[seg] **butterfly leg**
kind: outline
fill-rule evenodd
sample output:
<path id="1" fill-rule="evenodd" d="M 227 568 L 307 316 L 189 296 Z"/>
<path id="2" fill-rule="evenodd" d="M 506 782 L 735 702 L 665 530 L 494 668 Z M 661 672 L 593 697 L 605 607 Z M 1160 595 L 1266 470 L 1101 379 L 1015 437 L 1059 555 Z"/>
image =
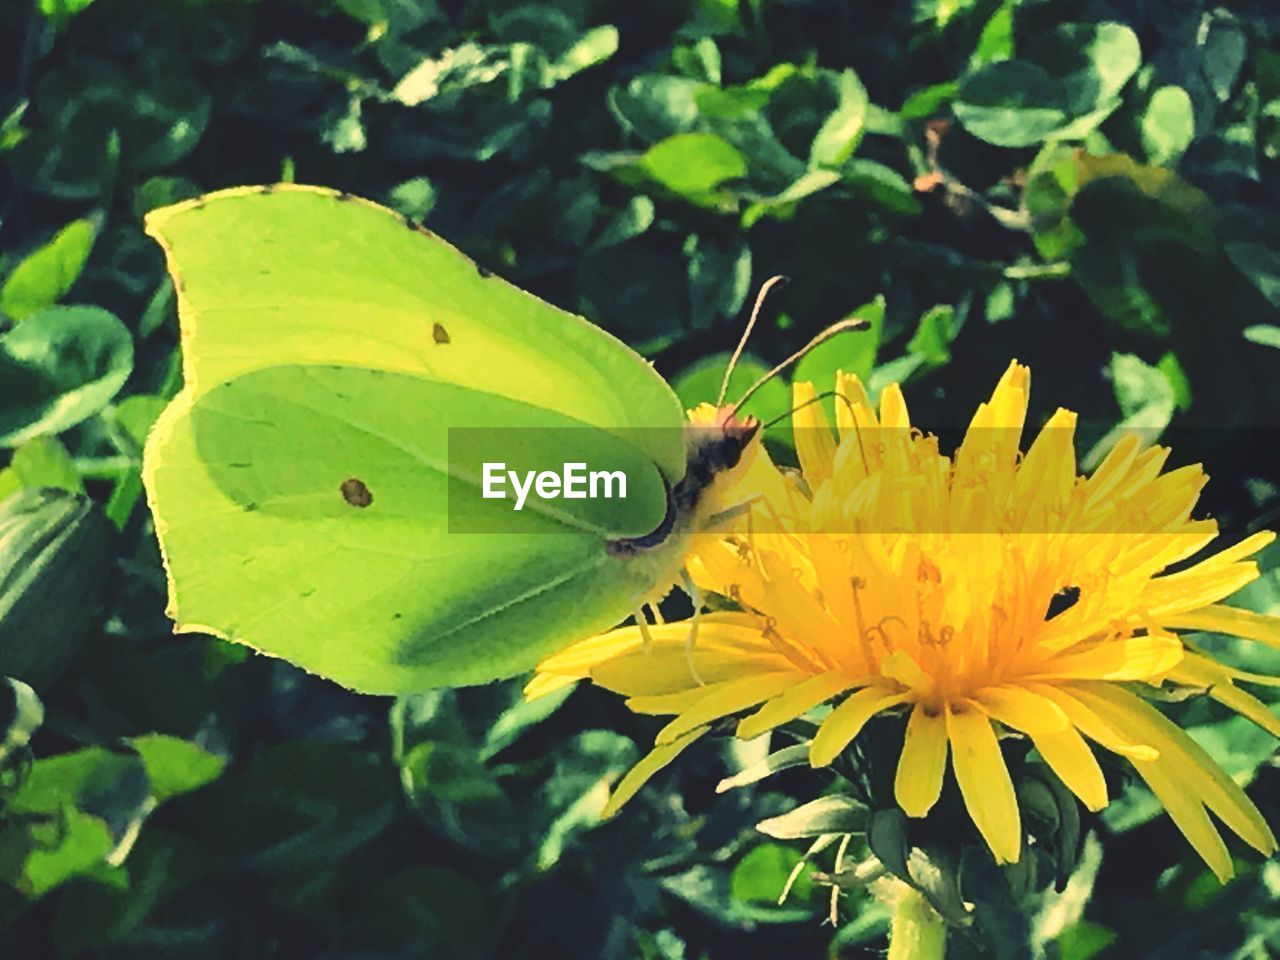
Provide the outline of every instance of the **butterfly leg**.
<path id="1" fill-rule="evenodd" d="M 653 639 L 649 627 L 650 625 L 644 611 L 644 604 L 639 602 L 635 606 L 633 616 L 641 634 L 642 640 L 642 649 L 647 654 L 652 649 Z"/>
<path id="2" fill-rule="evenodd" d="M 685 642 L 685 652 L 688 668 L 692 677 L 698 685 L 704 686 L 705 682 L 701 677 L 695 665 L 693 655 L 699 627 L 704 599 L 702 593 L 687 571 L 682 569 L 681 574 L 683 587 L 690 597 L 693 607 L 693 613 L 690 623 L 690 629 Z"/>
<path id="3" fill-rule="evenodd" d="M 744 515 L 749 515 L 752 507 L 763 500 L 762 496 L 756 495 L 746 500 L 728 507 L 723 510 L 711 515 L 707 520 L 703 528 L 705 530 L 714 530 L 720 525 Z"/>

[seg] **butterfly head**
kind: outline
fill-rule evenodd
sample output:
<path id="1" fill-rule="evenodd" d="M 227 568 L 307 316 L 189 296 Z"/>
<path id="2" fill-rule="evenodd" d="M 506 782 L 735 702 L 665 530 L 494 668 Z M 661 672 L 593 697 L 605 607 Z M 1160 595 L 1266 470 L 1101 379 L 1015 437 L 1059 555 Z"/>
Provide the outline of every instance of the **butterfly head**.
<path id="1" fill-rule="evenodd" d="M 742 415 L 729 406 L 714 407 L 706 403 L 690 412 L 690 419 L 686 427 L 687 466 L 685 476 L 674 490 L 677 509 L 688 512 L 699 510 L 712 500 L 721 500 L 715 494 L 731 485 L 733 479 L 746 467 L 750 450 L 760 431 L 760 421 L 752 415 Z"/>

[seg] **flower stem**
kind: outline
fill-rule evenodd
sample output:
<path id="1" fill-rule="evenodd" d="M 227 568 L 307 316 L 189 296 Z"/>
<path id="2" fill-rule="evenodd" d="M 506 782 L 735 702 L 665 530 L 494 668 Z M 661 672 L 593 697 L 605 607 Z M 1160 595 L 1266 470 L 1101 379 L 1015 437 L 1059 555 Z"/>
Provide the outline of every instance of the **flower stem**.
<path id="1" fill-rule="evenodd" d="M 888 960 L 943 960 L 945 952 L 947 931 L 945 922 L 918 891 L 906 886 L 901 893 L 896 906 L 892 922 Z"/>

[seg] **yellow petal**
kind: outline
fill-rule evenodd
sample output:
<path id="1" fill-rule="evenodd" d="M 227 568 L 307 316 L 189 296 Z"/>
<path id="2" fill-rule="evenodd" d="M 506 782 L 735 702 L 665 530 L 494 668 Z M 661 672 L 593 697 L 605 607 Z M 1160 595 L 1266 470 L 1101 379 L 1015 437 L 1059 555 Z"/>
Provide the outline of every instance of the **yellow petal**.
<path id="1" fill-rule="evenodd" d="M 1043 758 L 1068 788 L 1080 798 L 1089 809 L 1096 812 L 1104 808 L 1108 801 L 1105 778 L 1094 754 L 1079 733 L 1073 727 L 1056 733 L 1032 735 L 1033 742 Z"/>
<path id="2" fill-rule="evenodd" d="M 1250 639 L 1280 650 L 1280 617 L 1253 612 L 1223 605 L 1213 605 L 1161 618 L 1163 623 L 1167 627 L 1208 631 Z"/>
<path id="3" fill-rule="evenodd" d="M 905 651 L 899 649 L 883 659 L 881 667 L 882 674 L 915 691 L 925 693 L 931 691 L 934 683 L 933 677 L 921 668 L 917 662 Z"/>
<path id="4" fill-rule="evenodd" d="M 1017 492 L 1024 529 L 1034 533 L 1046 532 L 1055 516 L 1054 511 L 1064 509 L 1077 478 L 1074 445 L 1074 431 L 1077 418 L 1072 412 L 1059 408 L 1042 428 L 1017 469 Z"/>
<path id="5" fill-rule="evenodd" d="M 1229 683 L 1220 683 L 1210 688 L 1209 696 L 1248 719 L 1275 737 L 1280 737 L 1280 718 L 1275 715 L 1267 704 L 1251 694 Z"/>
<path id="6" fill-rule="evenodd" d="M 875 686 L 856 691 L 835 708 L 822 724 L 810 747 L 810 763 L 816 767 L 829 765 L 857 735 L 868 720 L 878 713 L 907 700 L 908 694 L 894 693 L 883 687 Z"/>
<path id="7" fill-rule="evenodd" d="M 1207 814 L 1204 805 L 1179 782 L 1177 776 L 1168 772 L 1164 763 L 1139 761 L 1134 763 L 1134 767 L 1156 796 L 1177 826 L 1221 882 L 1226 883 L 1235 874 L 1231 858 L 1221 836 Z"/>
<path id="8" fill-rule="evenodd" d="M 940 794 L 945 770 L 948 745 L 946 722 L 942 715 L 917 704 L 910 717 L 895 777 L 895 798 L 904 812 L 910 817 L 924 817 L 935 804 Z"/>
<path id="9" fill-rule="evenodd" d="M 1022 686 L 1009 685 L 997 687 L 988 687 L 978 693 L 974 698 L 980 708 L 990 716 L 1012 728 L 1031 734 L 1060 732 L 1067 729 L 1070 722 L 1066 713 L 1053 701 Z"/>
<path id="10" fill-rule="evenodd" d="M 1177 670 L 1173 671 L 1171 678 L 1179 682 L 1207 688 L 1209 696 L 1250 720 L 1274 736 L 1280 737 L 1280 720 L 1264 702 L 1234 685 L 1233 676 L 1240 673 L 1201 654 L 1189 654 Z M 1274 678 L 1258 678 L 1269 682 Z"/>
<path id="11" fill-rule="evenodd" d="M 877 424 L 870 397 L 857 375 L 837 372 L 835 389 L 838 398 L 835 404 L 837 426 L 841 439 L 856 430 L 874 428 Z"/>
<path id="12" fill-rule="evenodd" d="M 1181 642 L 1172 636 L 1150 636 L 1104 641 L 1083 650 L 1076 648 L 1047 661 L 1030 676 L 1039 679 L 1141 680 L 1165 674 L 1179 663 L 1184 653 Z"/>
<path id="13" fill-rule="evenodd" d="M 672 762 L 682 751 L 707 732 L 707 726 L 689 731 L 674 741 L 656 747 L 636 764 L 622 779 L 614 789 L 601 815 L 602 820 L 613 816 L 625 803 L 629 801 L 652 776 Z"/>
<path id="14" fill-rule="evenodd" d="M 742 677 L 710 687 L 703 687 L 707 694 L 685 709 L 657 734 L 656 742 L 660 744 L 671 742 L 693 728 L 753 707 L 799 684 L 807 675 L 794 672 L 785 672 Z"/>
<path id="15" fill-rule="evenodd" d="M 905 432 L 910 429 L 910 421 L 906 404 L 900 385 L 896 383 L 890 383 L 881 391 L 880 400 L 880 425 L 882 429 Z"/>
<path id="16" fill-rule="evenodd" d="M 572 644 L 539 663 L 537 672 L 559 674 L 584 678 L 595 665 L 643 647 L 643 634 L 637 626 L 631 624 Z M 719 612 L 703 616 L 698 637 L 705 642 L 740 646 L 754 650 L 768 650 L 769 646 L 762 636 L 758 624 L 750 615 L 737 612 Z M 688 633 L 688 623 L 653 624 L 649 629 L 652 640 L 683 645 Z"/>
<path id="17" fill-rule="evenodd" d="M 572 685 L 578 682 L 579 678 L 568 676 L 546 673 L 537 673 L 529 680 L 523 691 L 526 701 L 532 701 L 555 692 L 566 686 Z"/>
<path id="18" fill-rule="evenodd" d="M 647 649 L 638 648 L 592 667 L 589 676 L 598 685 L 625 696 L 636 697 L 672 693 L 744 677 L 794 669 L 788 660 L 770 650 L 725 641 L 726 633 L 714 626 L 700 626 L 690 654 L 687 645 L 690 627 L 688 622 L 679 622 L 655 631 L 653 644 Z M 757 641 L 760 637 L 758 629 L 752 638 Z"/>
<path id="19" fill-rule="evenodd" d="M 1128 740 L 1083 703 L 1069 692 L 1069 688 L 1057 687 L 1045 684 L 1031 684 L 1029 688 L 1059 705 L 1078 729 L 1091 739 L 1115 753 L 1132 759 L 1150 761 L 1158 758 L 1159 752 L 1149 745 Z"/>
<path id="20" fill-rule="evenodd" d="M 1141 450 L 1140 438 L 1135 433 L 1125 433 L 1107 453 L 1103 460 L 1086 481 L 1083 486 L 1083 492 L 1086 502 L 1092 505 L 1100 502 L 1114 491 L 1115 487 L 1127 476 Z"/>
<path id="21" fill-rule="evenodd" d="M 837 673 L 826 673 L 807 678 L 766 703 L 755 713 L 745 718 L 739 723 L 736 734 L 741 739 L 750 740 L 774 728 L 797 718 L 852 686 L 847 678 Z"/>
<path id="22" fill-rule="evenodd" d="M 1097 682 L 1083 682 L 1075 685 L 1075 695 L 1121 731 L 1132 731 L 1159 750 L 1162 769 L 1177 771 L 1175 785 L 1201 801 L 1231 829 L 1262 854 L 1268 855 L 1276 850 L 1275 837 L 1254 804 L 1202 747 L 1153 707 L 1132 693 L 1110 684 Z M 1141 760 L 1134 763 L 1141 770 Z"/>
<path id="23" fill-rule="evenodd" d="M 811 491 L 816 491 L 822 482 L 832 476 L 836 447 L 836 440 L 821 402 L 816 402 L 817 392 L 812 383 L 798 382 L 793 385 L 793 414 L 795 446 L 803 475 Z"/>
<path id="24" fill-rule="evenodd" d="M 1189 570 L 1155 579 L 1147 584 L 1141 599 L 1151 617 L 1163 622 L 1177 614 L 1212 605 L 1228 597 L 1258 578 L 1259 572 L 1256 563 L 1249 561 L 1195 571 L 1194 576 L 1183 576 L 1193 572 Z"/>
<path id="25" fill-rule="evenodd" d="M 1021 823 L 1013 785 L 996 737 L 987 717 L 975 709 L 949 709 L 946 713 L 946 727 L 952 750 L 952 764 L 967 808 L 998 863 L 1018 862 L 1021 846 Z"/>
<path id="26" fill-rule="evenodd" d="M 1161 577 L 1149 583 L 1143 597 L 1148 604 L 1150 614 L 1162 620 L 1172 619 L 1173 615 L 1196 610 L 1216 603 L 1257 578 L 1258 574 L 1257 564 L 1251 561 L 1243 562 L 1276 539 L 1272 531 L 1260 531 L 1233 546 L 1221 551 L 1193 566 L 1179 572 Z"/>

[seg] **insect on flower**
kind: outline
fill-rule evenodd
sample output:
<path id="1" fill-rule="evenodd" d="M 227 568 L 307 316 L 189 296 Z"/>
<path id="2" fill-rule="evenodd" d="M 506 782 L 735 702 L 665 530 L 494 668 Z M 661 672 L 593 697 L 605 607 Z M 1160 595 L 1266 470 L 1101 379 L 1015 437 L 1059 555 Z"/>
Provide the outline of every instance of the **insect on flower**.
<path id="1" fill-rule="evenodd" d="M 1088 477 L 1076 472 L 1073 412 L 1057 410 L 1023 454 L 1020 444 L 1028 403 L 1029 369 L 1014 362 L 976 413 L 953 458 L 940 453 L 937 440 L 912 428 L 899 386 L 884 389 L 877 411 L 857 377 L 838 376 L 837 432 L 833 432 L 810 384 L 797 384 L 794 397 L 799 478 L 782 472 L 760 450 L 740 486 L 757 505 L 733 532 L 704 541 L 689 569 L 701 590 L 730 599 L 739 609 L 703 615 L 691 674 L 684 653 L 684 624 L 653 625 L 648 650 L 637 627 L 625 627 L 572 646 L 542 662 L 527 691 L 531 697 L 583 678 L 623 695 L 635 712 L 672 716 L 651 752 L 618 785 L 605 813 L 612 814 L 651 776 L 723 717 L 739 715 L 736 736 L 750 740 L 831 703 L 808 749 L 812 766 L 831 765 L 875 715 L 896 710 L 908 715 L 894 781 L 895 802 L 910 817 L 925 817 L 939 799 L 949 761 L 969 814 L 998 863 L 1016 862 L 1023 846 L 1020 814 L 999 734 L 1007 729 L 1023 734 L 1063 783 L 1092 811 L 1108 805 L 1107 785 L 1094 751 L 1100 747 L 1127 759 L 1220 880 L 1233 876 L 1231 859 L 1210 813 L 1263 855 L 1276 850 L 1275 836 L 1244 792 L 1198 744 L 1141 695 L 1168 681 L 1197 688 L 1277 736 L 1280 719 L 1236 682 L 1274 684 L 1279 681 L 1231 667 L 1190 644 L 1177 630 L 1213 631 L 1280 647 L 1280 620 L 1221 603 L 1259 575 L 1251 557 L 1275 538 L 1265 531 L 1193 561 L 1219 534 L 1215 520 L 1191 518 L 1206 477 L 1198 465 L 1163 471 L 1170 450 L 1126 437 Z"/>

